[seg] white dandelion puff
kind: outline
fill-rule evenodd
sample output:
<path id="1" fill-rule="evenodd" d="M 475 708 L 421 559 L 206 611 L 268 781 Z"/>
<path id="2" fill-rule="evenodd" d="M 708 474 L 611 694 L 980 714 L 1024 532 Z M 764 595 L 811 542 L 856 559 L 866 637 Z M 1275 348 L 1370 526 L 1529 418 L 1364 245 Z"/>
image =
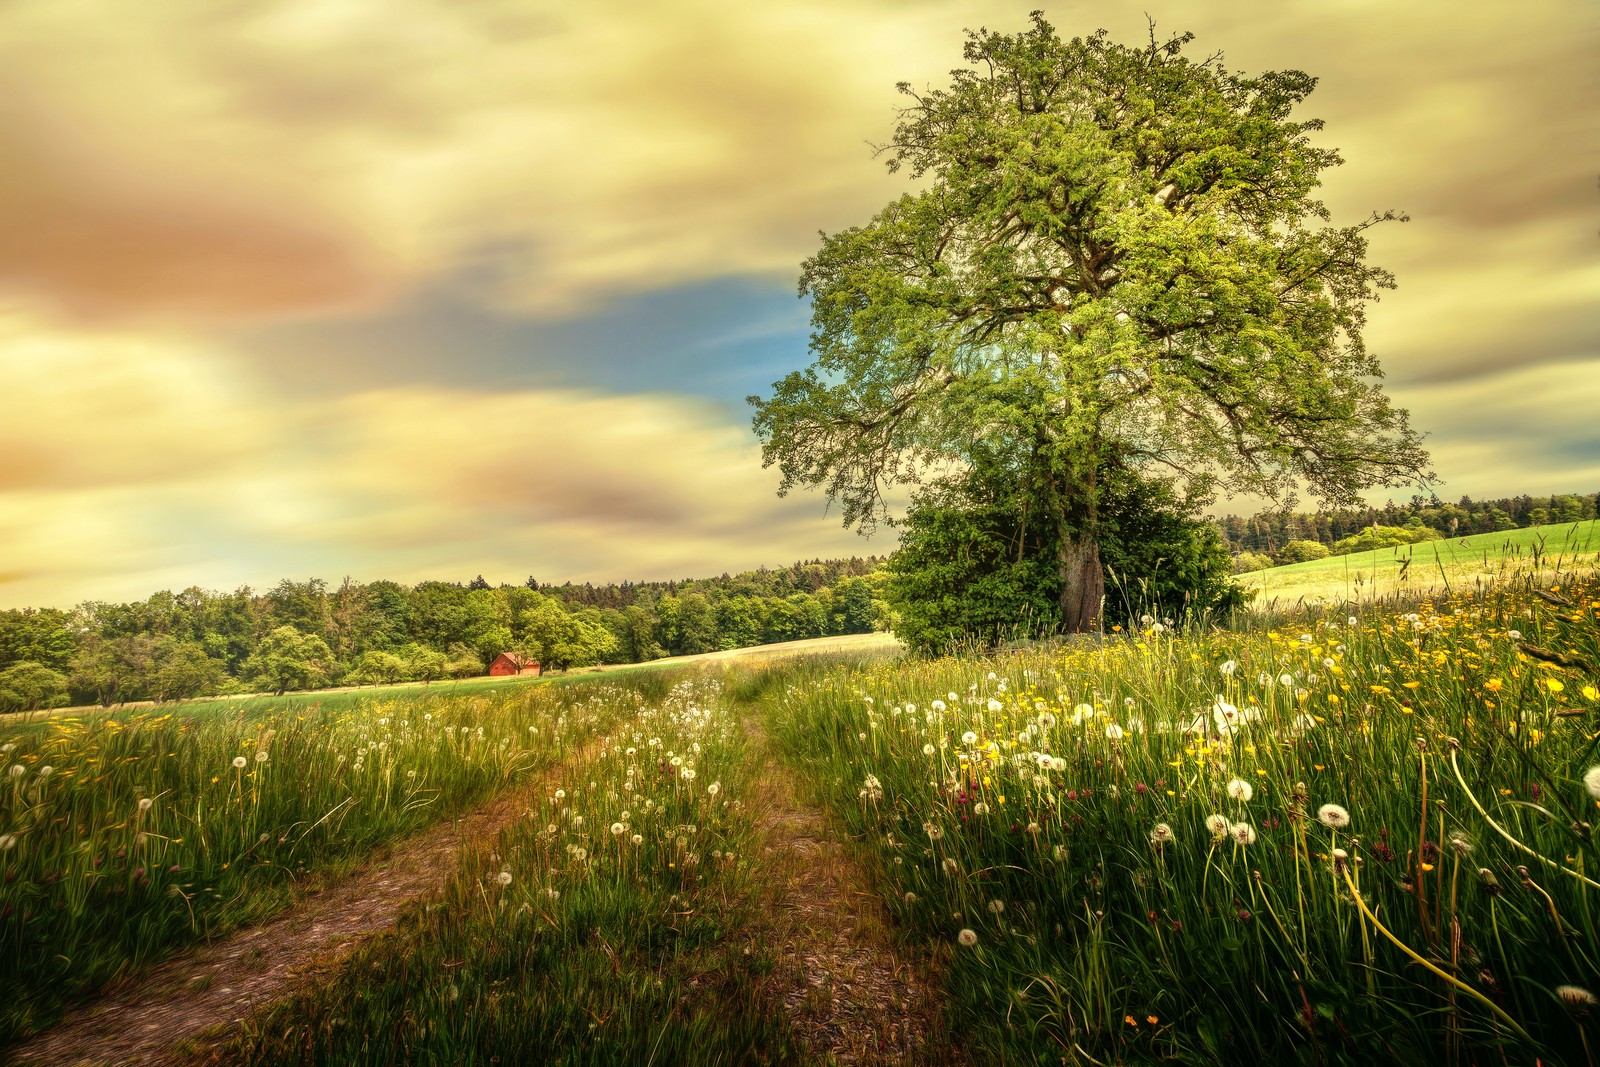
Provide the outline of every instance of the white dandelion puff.
<path id="1" fill-rule="evenodd" d="M 1348 826 L 1350 822 L 1350 816 L 1348 810 L 1337 804 L 1329 803 L 1321 806 L 1318 810 L 1317 819 L 1325 826 L 1335 829 L 1340 829 Z"/>

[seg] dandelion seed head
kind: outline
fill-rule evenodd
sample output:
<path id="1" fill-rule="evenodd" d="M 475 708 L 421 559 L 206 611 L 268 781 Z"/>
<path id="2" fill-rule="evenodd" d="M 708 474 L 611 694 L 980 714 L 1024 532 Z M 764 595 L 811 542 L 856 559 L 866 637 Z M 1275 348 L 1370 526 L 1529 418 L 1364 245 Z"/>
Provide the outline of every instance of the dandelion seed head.
<path id="1" fill-rule="evenodd" d="M 242 769 L 246 766 L 248 761 L 242 756 L 237 756 L 232 761 L 232 766 L 236 769 Z"/>
<path id="2" fill-rule="evenodd" d="M 509 869 L 503 869 L 496 875 L 496 880 L 501 887 L 509 886 L 513 880 L 513 876 Z"/>
<path id="3" fill-rule="evenodd" d="M 1254 790 L 1252 784 L 1242 779 L 1233 779 L 1227 784 L 1226 789 L 1229 796 L 1234 799 L 1241 802 L 1248 802 L 1252 799 Z"/>
<path id="4" fill-rule="evenodd" d="M 1586 988 L 1574 985 L 1559 985 L 1555 991 L 1566 1007 L 1573 1010 L 1584 1009 L 1598 1003 L 1595 995 Z"/>
<path id="5" fill-rule="evenodd" d="M 1350 822 L 1350 816 L 1348 810 L 1337 804 L 1329 803 L 1321 806 L 1318 810 L 1317 819 L 1325 826 L 1335 829 L 1340 829 L 1348 826 Z"/>
<path id="6" fill-rule="evenodd" d="M 152 798 L 140 798 L 137 803 L 138 810 L 141 812 L 145 812 L 149 811 L 153 804 Z"/>
<path id="7" fill-rule="evenodd" d="M 1232 825 L 1229 830 L 1229 835 L 1238 845 L 1253 845 L 1258 837 L 1253 826 L 1247 823 L 1240 822 Z"/>
<path id="8" fill-rule="evenodd" d="M 1600 799 L 1600 765 L 1590 767 L 1584 774 L 1583 781 L 1587 791 L 1594 799 Z"/>
<path id="9" fill-rule="evenodd" d="M 1170 825 L 1165 823 L 1159 823 L 1151 830 L 1150 839 L 1153 844 L 1164 844 L 1170 842 L 1174 839 L 1174 833 Z"/>

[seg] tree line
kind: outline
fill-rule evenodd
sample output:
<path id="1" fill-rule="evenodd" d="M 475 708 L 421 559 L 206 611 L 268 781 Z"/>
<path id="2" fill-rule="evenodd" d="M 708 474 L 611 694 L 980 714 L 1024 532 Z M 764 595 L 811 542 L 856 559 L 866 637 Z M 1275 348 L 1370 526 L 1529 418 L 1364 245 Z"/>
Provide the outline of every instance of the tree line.
<path id="1" fill-rule="evenodd" d="M 1401 505 L 1391 500 L 1382 507 L 1348 508 L 1305 513 L 1270 511 L 1247 517 L 1231 515 L 1215 520 L 1239 569 L 1247 570 L 1402 543 L 1504 531 L 1535 526 L 1593 520 L 1600 511 L 1600 494 L 1559 494 L 1546 497 L 1528 495 L 1482 500 L 1466 496 L 1451 504 L 1437 497 L 1416 495 Z"/>
<path id="2" fill-rule="evenodd" d="M 870 631 L 888 625 L 877 558 L 800 562 L 790 567 L 676 582 L 542 585 L 532 578 L 522 585 L 428 581 L 411 586 L 384 580 L 367 583 L 284 580 L 263 593 L 244 586 L 230 593 L 191 588 L 126 603 L 89 601 L 71 609 L 31 608 L 0 611 L 0 712 L 85 703 L 108 705 L 134 700 L 172 700 L 204 694 L 292 690 L 481 675 L 501 653 L 514 652 L 538 661 L 548 671 L 601 663 L 628 663 L 782 641 Z"/>

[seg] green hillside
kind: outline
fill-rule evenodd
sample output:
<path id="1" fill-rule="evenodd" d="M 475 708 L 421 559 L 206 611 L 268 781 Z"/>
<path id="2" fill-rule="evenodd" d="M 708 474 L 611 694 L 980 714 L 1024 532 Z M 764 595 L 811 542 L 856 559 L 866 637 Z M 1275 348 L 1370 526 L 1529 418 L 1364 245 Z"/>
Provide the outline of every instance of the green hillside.
<path id="1" fill-rule="evenodd" d="M 1501 578 L 1534 571 L 1552 572 L 1577 566 L 1593 567 L 1600 555 L 1600 519 L 1577 523 L 1541 526 L 1369 551 L 1282 566 L 1241 574 L 1238 581 L 1262 603 L 1319 600 L 1361 599 L 1468 584 L 1478 579 Z"/>

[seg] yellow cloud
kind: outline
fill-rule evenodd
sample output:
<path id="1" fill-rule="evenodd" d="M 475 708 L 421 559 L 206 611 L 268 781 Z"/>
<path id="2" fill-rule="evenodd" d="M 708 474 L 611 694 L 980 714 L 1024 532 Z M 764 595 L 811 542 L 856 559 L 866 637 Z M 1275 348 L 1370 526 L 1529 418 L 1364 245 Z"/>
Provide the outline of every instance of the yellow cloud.
<path id="1" fill-rule="evenodd" d="M 268 582 L 289 574 L 467 578 L 480 571 L 498 580 L 686 576 L 829 555 L 887 551 L 884 537 L 870 543 L 841 529 L 814 497 L 780 500 L 749 436 L 706 403 L 668 396 L 612 397 L 534 390 L 487 393 L 417 388 L 382 389 L 334 399 L 265 396 L 217 352 L 175 337 L 156 345 L 113 334 L 63 333 L 13 322 L 0 340 L 0 454 L 13 460 L 0 473 L 0 531 L 9 573 L 0 590 L 4 606 L 143 596 L 157 588 Z"/>

